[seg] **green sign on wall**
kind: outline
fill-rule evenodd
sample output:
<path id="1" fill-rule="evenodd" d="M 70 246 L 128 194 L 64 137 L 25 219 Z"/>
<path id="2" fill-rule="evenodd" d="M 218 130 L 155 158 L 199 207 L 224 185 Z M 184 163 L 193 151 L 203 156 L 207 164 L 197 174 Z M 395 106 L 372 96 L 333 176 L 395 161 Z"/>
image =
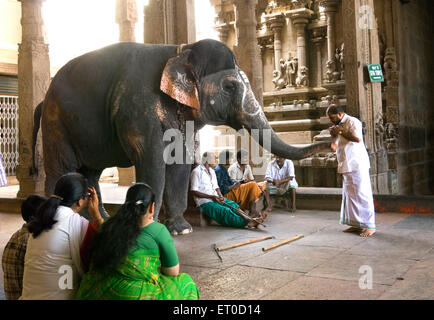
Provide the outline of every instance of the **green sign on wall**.
<path id="1" fill-rule="evenodd" d="M 372 82 L 384 82 L 384 79 L 382 70 L 381 65 L 377 64 L 372 64 L 368 65 L 368 71 L 371 83 Z"/>

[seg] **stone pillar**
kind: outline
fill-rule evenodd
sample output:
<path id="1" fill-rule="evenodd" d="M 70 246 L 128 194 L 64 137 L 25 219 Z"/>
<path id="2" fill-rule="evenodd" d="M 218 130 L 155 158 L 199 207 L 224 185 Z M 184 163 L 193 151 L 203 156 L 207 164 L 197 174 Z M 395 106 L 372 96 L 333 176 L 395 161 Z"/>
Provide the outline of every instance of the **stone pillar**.
<path id="1" fill-rule="evenodd" d="M 297 38 L 297 54 L 299 65 L 299 72 L 302 67 L 307 67 L 306 41 L 306 27 L 309 22 L 309 20 L 314 13 L 314 12 L 310 10 L 305 8 L 300 8 L 302 9 L 297 9 L 289 11 L 288 14 L 296 30 Z"/>
<path id="2" fill-rule="evenodd" d="M 316 72 L 317 81 L 316 85 L 317 87 L 321 87 L 322 85 L 323 75 L 322 56 L 322 52 L 321 48 L 324 40 L 324 35 L 322 31 L 322 29 L 314 29 L 312 33 L 312 37 L 311 40 L 314 44 L 315 49 L 316 61 L 316 67 L 317 65 Z"/>
<path id="3" fill-rule="evenodd" d="M 149 0 L 148 5 L 144 7 L 144 43 L 183 44 L 195 42 L 195 35 L 194 2 L 193 0 Z"/>
<path id="4" fill-rule="evenodd" d="M 267 24 L 272 31 L 273 32 L 274 40 L 274 48 L 275 66 L 275 70 L 280 70 L 280 60 L 282 57 L 282 41 L 281 37 L 282 30 L 284 23 L 284 18 L 283 16 L 280 12 L 279 14 L 268 17 Z"/>
<path id="5" fill-rule="evenodd" d="M 218 25 L 216 28 L 218 32 L 220 41 L 228 45 L 227 40 L 228 42 L 229 33 L 231 28 L 230 25 L 226 24 L 220 24 L 222 25 Z"/>
<path id="6" fill-rule="evenodd" d="M 255 11 L 258 0 L 232 0 L 235 6 L 237 45 L 233 48 L 240 67 L 247 75 L 250 81 L 252 89 L 258 102 L 263 106 L 263 94 L 262 63 L 260 55 L 260 50 L 257 42 L 256 29 L 257 24 Z"/>
<path id="7" fill-rule="evenodd" d="M 335 40 L 335 14 L 337 11 L 337 7 L 340 0 L 321 0 L 320 4 L 324 9 L 327 19 L 327 36 L 328 60 L 335 60 L 336 41 Z"/>
<path id="8" fill-rule="evenodd" d="M 382 114 L 381 83 L 373 83 L 365 81 L 364 75 L 366 64 L 380 64 L 378 33 L 374 12 L 374 5 L 373 0 L 347 0 L 342 2 L 342 12 L 344 29 L 345 57 L 346 96 L 347 98 L 347 113 L 358 118 L 363 122 L 365 130 L 365 144 L 369 151 L 371 163 L 371 176 L 374 192 L 387 189 L 387 159 L 381 142 L 383 129 L 381 128 L 382 122 Z M 372 9 L 371 14 L 360 12 L 361 6 L 367 6 Z"/>
<path id="9" fill-rule="evenodd" d="M 136 0 L 116 0 L 116 21 L 119 25 L 119 42 L 136 42 L 135 30 L 135 26 L 138 20 L 138 17 Z M 123 186 L 128 186 L 132 185 L 135 180 L 135 167 L 123 168 L 117 167 L 119 179 L 118 185 Z"/>
<path id="10" fill-rule="evenodd" d="M 45 42 L 45 35 L 44 24 L 42 14 L 42 2 L 45 0 L 20 0 L 22 16 L 21 18 L 22 32 L 22 41 L 19 45 L 18 56 L 19 128 L 19 164 L 17 170 L 17 178 L 20 184 L 20 188 L 17 197 L 22 198 L 26 197 L 30 194 L 35 193 L 44 194 L 44 185 L 45 175 L 43 167 L 41 129 L 39 132 L 35 153 L 35 158 L 38 169 L 38 175 L 32 175 L 33 158 L 32 151 L 33 119 L 34 109 L 44 98 L 50 82 L 50 67 L 48 46 Z"/>
<path id="11" fill-rule="evenodd" d="M 138 17 L 136 0 L 116 0 L 116 23 L 119 24 L 119 42 L 136 42 L 135 30 L 135 26 L 138 20 Z"/>

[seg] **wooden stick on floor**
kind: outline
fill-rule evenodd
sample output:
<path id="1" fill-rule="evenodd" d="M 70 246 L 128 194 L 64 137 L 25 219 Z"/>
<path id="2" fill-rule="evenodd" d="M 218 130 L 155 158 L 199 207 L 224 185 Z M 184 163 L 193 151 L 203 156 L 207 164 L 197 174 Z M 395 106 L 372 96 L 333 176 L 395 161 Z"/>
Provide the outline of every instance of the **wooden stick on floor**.
<path id="1" fill-rule="evenodd" d="M 218 251 L 222 251 L 246 245 L 257 242 L 265 240 L 274 238 L 274 236 L 270 236 L 265 236 L 260 238 L 254 239 L 247 241 L 230 245 L 219 247 L 217 249 Z"/>
<path id="2" fill-rule="evenodd" d="M 267 251 L 271 249 L 275 248 L 288 243 L 292 242 L 301 238 L 304 237 L 304 234 L 301 234 L 293 237 L 279 242 L 267 247 L 263 247 L 262 250 L 263 251 Z"/>

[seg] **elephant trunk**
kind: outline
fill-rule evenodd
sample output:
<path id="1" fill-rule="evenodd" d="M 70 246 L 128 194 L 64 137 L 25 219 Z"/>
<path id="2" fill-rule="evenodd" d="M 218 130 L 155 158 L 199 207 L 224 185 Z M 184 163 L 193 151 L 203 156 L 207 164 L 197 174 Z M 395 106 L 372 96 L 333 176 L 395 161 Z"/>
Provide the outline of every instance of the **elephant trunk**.
<path id="1" fill-rule="evenodd" d="M 243 109 L 245 110 L 242 122 L 253 138 L 263 147 L 272 153 L 278 156 L 293 160 L 299 160 L 305 158 L 322 151 L 330 151 L 330 141 L 325 141 L 313 144 L 303 147 L 297 147 L 287 144 L 280 139 L 270 125 L 260 105 L 253 96 L 248 98 L 246 102 L 249 106 Z"/>

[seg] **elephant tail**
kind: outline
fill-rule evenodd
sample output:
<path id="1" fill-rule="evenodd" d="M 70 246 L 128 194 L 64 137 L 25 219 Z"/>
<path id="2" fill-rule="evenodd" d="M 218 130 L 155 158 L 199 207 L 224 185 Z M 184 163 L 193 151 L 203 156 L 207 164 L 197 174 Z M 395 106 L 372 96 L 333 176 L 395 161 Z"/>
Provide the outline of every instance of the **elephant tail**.
<path id="1" fill-rule="evenodd" d="M 36 164 L 36 158 L 35 154 L 37 139 L 38 132 L 40 127 L 40 121 L 42 113 L 42 108 L 43 102 L 42 102 L 38 104 L 39 105 L 35 108 L 34 115 L 34 125 L 33 130 L 32 151 L 32 166 L 31 170 L 30 175 L 38 175 L 38 168 Z"/>

